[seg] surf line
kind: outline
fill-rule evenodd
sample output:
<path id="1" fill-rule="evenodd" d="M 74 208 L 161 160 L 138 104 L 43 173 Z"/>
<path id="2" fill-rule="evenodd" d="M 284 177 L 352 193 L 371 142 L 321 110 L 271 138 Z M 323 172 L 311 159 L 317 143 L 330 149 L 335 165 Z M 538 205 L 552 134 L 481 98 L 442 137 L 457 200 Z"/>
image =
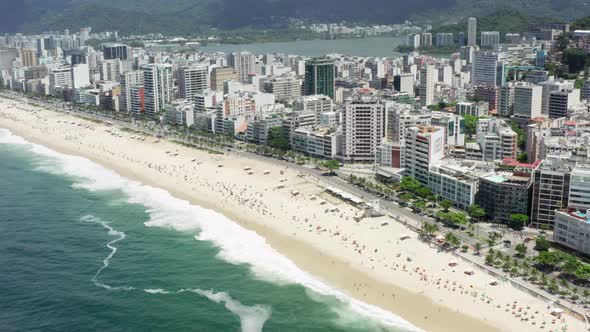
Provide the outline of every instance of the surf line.
<path id="1" fill-rule="evenodd" d="M 216 303 L 222 303 L 230 311 L 238 316 L 242 327 L 242 331 L 261 331 L 265 323 L 271 317 L 271 307 L 264 305 L 247 306 L 234 299 L 228 294 L 224 292 L 220 292 L 216 293 L 211 290 L 191 289 L 184 288 L 176 291 L 171 291 L 158 288 L 159 289 L 146 288 L 141 291 L 150 294 L 179 294 L 187 292 L 193 293 L 206 298 Z M 134 287 L 128 286 L 112 286 L 99 281 L 100 274 L 110 265 L 110 261 L 116 254 L 118 249 L 114 244 L 125 239 L 127 235 L 123 232 L 116 230 L 107 223 L 99 218 L 89 215 L 80 218 L 82 221 L 100 224 L 104 228 L 108 230 L 108 234 L 117 238 L 107 243 L 106 246 L 110 251 L 109 255 L 103 260 L 103 265 L 95 274 L 91 280 L 95 285 L 110 291 L 130 291 L 141 290 Z"/>

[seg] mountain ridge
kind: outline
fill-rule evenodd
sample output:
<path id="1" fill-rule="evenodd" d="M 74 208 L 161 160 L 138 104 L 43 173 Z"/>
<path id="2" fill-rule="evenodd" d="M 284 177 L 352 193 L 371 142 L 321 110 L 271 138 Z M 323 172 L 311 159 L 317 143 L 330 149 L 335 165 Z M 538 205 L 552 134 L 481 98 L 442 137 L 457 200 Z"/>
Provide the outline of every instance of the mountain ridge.
<path id="1" fill-rule="evenodd" d="M 344 21 L 368 24 L 389 24 L 400 23 L 407 19 L 414 19 L 420 22 L 436 24 L 458 22 L 468 16 L 485 16 L 499 10 L 516 10 L 534 17 L 552 17 L 558 20 L 571 20 L 590 14 L 590 4 L 585 0 L 415 0 L 410 2 L 403 0 L 366 0 L 362 2 L 354 0 L 168 0 L 15 0 L 1 6 L 4 10 L 0 11 L 0 32 L 18 32 L 37 33 L 49 30 L 75 29 L 85 25 L 92 26 L 95 31 L 118 30 L 123 34 L 140 34 L 152 32 L 189 35 L 211 28 L 217 28 L 227 30 L 245 28 L 256 28 L 267 29 L 288 26 L 289 18 L 298 18 L 310 22 L 335 22 Z"/>

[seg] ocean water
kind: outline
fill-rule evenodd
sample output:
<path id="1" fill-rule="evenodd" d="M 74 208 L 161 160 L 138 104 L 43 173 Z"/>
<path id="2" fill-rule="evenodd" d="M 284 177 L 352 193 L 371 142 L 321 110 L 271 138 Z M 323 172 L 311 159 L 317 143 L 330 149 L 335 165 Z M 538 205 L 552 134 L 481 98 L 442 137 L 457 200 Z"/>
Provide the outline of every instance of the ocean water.
<path id="1" fill-rule="evenodd" d="M 289 260 L 275 251 L 257 234 L 244 229 L 222 215 L 174 198 L 167 192 L 126 179 L 84 158 L 64 155 L 38 145 L 32 144 L 0 128 L 0 330 L 5 332 L 18 331 L 356 331 L 416 331 L 415 327 L 394 314 L 350 298 L 299 269 Z"/>

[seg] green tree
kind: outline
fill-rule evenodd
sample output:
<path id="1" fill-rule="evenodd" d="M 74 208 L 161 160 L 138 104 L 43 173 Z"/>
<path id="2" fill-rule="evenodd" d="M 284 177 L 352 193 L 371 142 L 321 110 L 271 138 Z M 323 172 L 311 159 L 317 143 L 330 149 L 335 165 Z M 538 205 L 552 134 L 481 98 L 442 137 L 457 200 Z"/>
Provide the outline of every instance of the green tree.
<path id="1" fill-rule="evenodd" d="M 407 203 L 411 201 L 414 197 L 412 194 L 408 193 L 405 193 L 401 195 L 400 194 L 399 198 L 401 201 Z"/>
<path id="2" fill-rule="evenodd" d="M 522 163 L 526 163 L 528 160 L 528 153 L 526 152 L 522 152 L 518 154 L 517 159 L 518 161 Z"/>
<path id="3" fill-rule="evenodd" d="M 534 258 L 535 262 L 542 268 L 547 269 L 553 269 L 557 268 L 560 264 L 562 260 L 562 258 L 560 254 L 553 252 L 543 251 L 539 253 L 539 255 Z"/>
<path id="4" fill-rule="evenodd" d="M 548 251 L 551 246 L 550 242 L 544 237 L 542 236 L 535 238 L 535 243 L 534 250 L 538 251 L 539 252 L 544 252 Z"/>
<path id="5" fill-rule="evenodd" d="M 574 273 L 574 276 L 580 280 L 587 282 L 590 280 L 590 265 L 588 264 L 581 264 L 576 270 Z"/>
<path id="6" fill-rule="evenodd" d="M 472 136 L 476 134 L 477 125 L 479 120 L 479 118 L 475 116 L 464 114 L 466 115 L 463 115 L 465 126 L 465 134 L 468 136 Z"/>
<path id="7" fill-rule="evenodd" d="M 590 62 L 590 58 L 588 52 L 580 48 L 568 48 L 564 50 L 562 57 L 564 63 L 568 65 L 569 73 L 578 73 L 583 70 L 587 68 Z"/>
<path id="8" fill-rule="evenodd" d="M 270 147 L 285 151 L 289 149 L 289 144 L 288 140 L 284 137 L 283 132 L 283 127 L 280 126 L 276 126 L 271 128 L 268 134 L 267 140 Z"/>
<path id="9" fill-rule="evenodd" d="M 492 254 L 488 253 L 485 258 L 485 263 L 488 265 L 493 266 L 495 262 L 495 256 Z"/>
<path id="10" fill-rule="evenodd" d="M 469 207 L 468 212 L 470 217 L 478 221 L 486 214 L 485 210 L 483 208 L 476 204 L 474 204 Z"/>
<path id="11" fill-rule="evenodd" d="M 515 246 L 515 251 L 517 252 L 517 256 L 520 257 L 525 257 L 525 256 L 527 252 L 527 247 L 525 244 L 521 243 L 520 243 Z"/>
<path id="12" fill-rule="evenodd" d="M 512 130 L 517 134 L 518 138 L 518 144 L 519 148 L 524 149 L 525 149 L 526 143 L 526 138 L 527 140 L 526 134 L 520 127 L 517 122 L 513 121 L 510 124 Z"/>
<path id="13" fill-rule="evenodd" d="M 336 160 L 335 160 L 331 159 L 333 160 L 328 160 L 322 163 L 322 166 L 328 169 L 331 172 L 328 174 L 333 175 L 334 173 L 334 171 L 340 168 L 340 163 Z"/>
<path id="14" fill-rule="evenodd" d="M 445 239 L 446 243 L 445 244 L 451 247 L 457 247 L 460 245 L 460 241 L 458 237 L 453 234 L 452 232 L 449 232 L 445 234 Z"/>
<path id="15" fill-rule="evenodd" d="M 423 186 L 421 184 L 415 177 L 411 176 L 404 176 L 401 181 L 400 188 L 404 191 L 414 193 L 420 188 Z"/>
<path id="16" fill-rule="evenodd" d="M 575 273 L 582 264 L 582 262 L 572 256 L 569 256 L 562 261 L 561 271 L 566 274 L 573 275 L 575 275 Z"/>
<path id="17" fill-rule="evenodd" d="M 497 232 L 490 232 L 489 234 L 488 232 L 489 242 L 490 246 L 494 246 L 496 245 L 496 241 L 500 239 L 501 238 L 501 234 Z"/>
<path id="18" fill-rule="evenodd" d="M 425 201 L 420 200 L 413 205 L 414 207 L 415 208 L 421 212 L 425 209 L 426 209 L 427 205 Z"/>
<path id="19" fill-rule="evenodd" d="M 529 218 L 527 215 L 519 214 L 512 214 L 511 217 L 510 224 L 509 222 L 509 227 L 515 230 L 521 230 L 526 226 L 524 225 L 528 224 Z"/>
<path id="20" fill-rule="evenodd" d="M 442 208 L 443 208 L 445 212 L 448 212 L 449 208 L 453 206 L 453 203 L 449 200 L 445 199 L 439 203 Z"/>
<path id="21" fill-rule="evenodd" d="M 432 192 L 430 188 L 423 186 L 421 186 L 415 190 L 415 193 L 419 196 L 425 199 L 432 195 Z"/>
<path id="22" fill-rule="evenodd" d="M 477 242 L 474 246 L 474 248 L 476 255 L 480 255 L 480 253 L 482 248 L 482 244 L 479 242 Z"/>
<path id="23" fill-rule="evenodd" d="M 438 225 L 431 223 L 424 223 L 422 226 L 422 234 L 427 237 L 431 237 L 432 236 L 439 230 Z"/>
<path id="24" fill-rule="evenodd" d="M 454 225 L 462 227 L 466 224 L 467 224 L 467 216 L 463 213 L 450 213 L 450 220 Z"/>
<path id="25" fill-rule="evenodd" d="M 549 282 L 548 291 L 554 294 L 555 294 L 559 292 L 559 288 L 557 283 L 555 279 L 551 279 Z"/>

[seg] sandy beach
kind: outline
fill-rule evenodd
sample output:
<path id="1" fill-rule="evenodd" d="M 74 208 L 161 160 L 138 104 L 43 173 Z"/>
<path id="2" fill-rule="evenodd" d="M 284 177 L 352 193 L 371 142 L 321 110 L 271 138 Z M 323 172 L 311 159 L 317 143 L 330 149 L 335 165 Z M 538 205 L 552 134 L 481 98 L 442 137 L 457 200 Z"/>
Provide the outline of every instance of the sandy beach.
<path id="1" fill-rule="evenodd" d="M 417 234 L 389 217 L 354 219 L 362 215 L 362 211 L 327 192 L 320 180 L 287 168 L 230 154 L 220 155 L 185 147 L 179 144 L 115 128 L 63 113 L 59 113 L 24 104 L 13 100 L 0 98 L 0 128 L 5 128 L 26 139 L 64 153 L 83 156 L 134 180 L 167 190 L 175 196 L 221 213 L 265 238 L 271 246 L 294 261 L 299 267 L 357 299 L 387 309 L 426 331 L 584 331 L 584 323 L 567 315 L 561 320 L 551 316 L 548 303 L 502 282 L 495 286 L 489 284 L 491 277 L 485 271 L 472 266 L 435 247 L 419 240 Z M 450 268 L 449 261 L 458 261 L 458 265 Z M 468 269 L 474 269 L 474 275 L 465 274 Z M 410 239 L 400 240 L 404 234 L 410 235 Z"/>

